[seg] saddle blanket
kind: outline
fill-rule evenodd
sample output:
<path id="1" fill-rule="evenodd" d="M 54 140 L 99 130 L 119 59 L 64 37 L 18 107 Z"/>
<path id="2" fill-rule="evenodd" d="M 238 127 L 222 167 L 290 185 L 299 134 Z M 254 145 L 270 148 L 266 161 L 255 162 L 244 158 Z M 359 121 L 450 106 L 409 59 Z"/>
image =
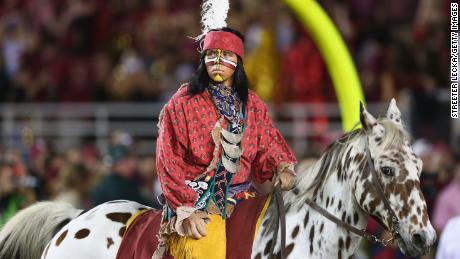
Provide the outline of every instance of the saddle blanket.
<path id="1" fill-rule="evenodd" d="M 238 259 L 251 258 L 252 246 L 256 231 L 267 209 L 270 199 L 270 195 L 266 195 L 245 200 L 239 203 L 236 207 L 231 216 L 226 222 L 226 236 L 227 240 L 226 249 L 226 259 Z M 149 210 L 137 216 L 126 231 L 119 249 L 116 259 L 151 259 L 152 256 L 158 244 L 157 234 L 159 230 L 162 217 L 162 212 L 158 210 Z M 172 259 L 173 257 L 165 254 L 164 259 Z"/>

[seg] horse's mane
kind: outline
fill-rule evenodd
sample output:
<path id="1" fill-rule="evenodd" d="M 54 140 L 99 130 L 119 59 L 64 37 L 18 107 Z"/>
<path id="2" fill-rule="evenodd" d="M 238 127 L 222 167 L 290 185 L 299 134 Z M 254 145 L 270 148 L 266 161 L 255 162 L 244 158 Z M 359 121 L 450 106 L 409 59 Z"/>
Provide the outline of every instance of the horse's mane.
<path id="1" fill-rule="evenodd" d="M 320 190 L 323 186 L 330 175 L 336 170 L 343 160 L 349 145 L 357 141 L 361 141 L 362 145 L 366 142 L 362 141 L 366 135 L 366 134 L 364 129 L 355 129 L 345 134 L 340 138 L 329 145 L 324 153 L 316 163 L 302 172 L 298 172 L 297 187 L 299 193 L 291 192 L 285 194 L 286 202 L 292 205 L 302 203 L 308 198 L 314 199 L 315 190 Z M 377 122 L 385 128 L 385 135 L 383 138 L 381 146 L 384 150 L 402 146 L 405 141 L 409 139 L 407 131 L 402 127 L 397 125 L 387 118 L 379 118 Z"/>

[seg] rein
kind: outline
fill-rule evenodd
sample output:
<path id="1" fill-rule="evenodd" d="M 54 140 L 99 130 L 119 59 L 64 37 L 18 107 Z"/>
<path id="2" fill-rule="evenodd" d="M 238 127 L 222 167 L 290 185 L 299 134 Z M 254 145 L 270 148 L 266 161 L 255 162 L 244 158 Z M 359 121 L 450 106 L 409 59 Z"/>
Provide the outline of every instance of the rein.
<path id="1" fill-rule="evenodd" d="M 278 187 L 277 186 L 273 192 L 277 209 L 279 216 L 279 221 L 277 220 L 276 226 L 273 232 L 272 243 L 271 242 L 270 253 L 270 259 L 275 259 L 276 255 L 274 253 L 275 243 L 276 243 L 278 231 L 281 224 L 281 236 L 280 257 L 281 259 L 285 259 L 286 257 L 285 249 L 286 237 L 286 227 L 285 210 L 284 203 L 280 188 Z"/>
<path id="2" fill-rule="evenodd" d="M 386 247 L 387 246 L 392 243 L 399 234 L 399 221 L 388 200 L 385 196 L 382 186 L 378 179 L 377 173 L 371 156 L 368 143 L 366 139 L 366 155 L 368 167 L 372 175 L 372 183 L 376 188 L 378 194 L 384 203 L 385 209 L 389 212 L 391 219 L 388 224 L 391 232 L 391 238 L 387 239 L 380 239 L 376 236 L 367 232 L 366 233 L 366 229 L 359 229 L 345 222 L 333 215 L 323 208 L 316 204 L 316 203 L 309 199 L 305 200 L 307 204 L 322 215 L 339 226 L 362 237 L 367 239 L 370 243 L 378 243 Z"/>

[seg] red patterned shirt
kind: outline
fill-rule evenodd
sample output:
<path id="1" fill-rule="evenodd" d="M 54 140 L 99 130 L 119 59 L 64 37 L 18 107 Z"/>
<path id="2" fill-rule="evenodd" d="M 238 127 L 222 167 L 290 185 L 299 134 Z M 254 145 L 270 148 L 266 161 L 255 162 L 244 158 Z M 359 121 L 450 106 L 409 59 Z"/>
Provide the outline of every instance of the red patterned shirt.
<path id="1" fill-rule="evenodd" d="M 169 206 L 174 210 L 180 206 L 186 206 L 193 207 L 197 199 L 197 195 L 193 189 L 185 184 L 185 180 L 193 180 L 204 173 L 207 169 L 214 157 L 220 158 L 220 150 L 215 151 L 215 146 L 211 132 L 221 117 L 208 91 L 204 91 L 200 94 L 192 96 L 188 95 L 186 86 L 182 86 L 178 91 L 164 107 L 161 115 L 159 135 L 157 141 L 157 150 L 156 165 L 163 192 Z M 272 178 L 282 164 L 293 164 L 297 162 L 295 156 L 280 133 L 273 125 L 267 106 L 254 92 L 250 91 L 247 105 L 246 126 L 242 143 L 243 154 L 240 159 L 240 166 L 231 184 L 243 183 L 253 178 L 260 183 Z M 221 127 L 226 128 L 228 122 L 225 118 Z M 216 170 L 207 173 L 212 176 Z"/>

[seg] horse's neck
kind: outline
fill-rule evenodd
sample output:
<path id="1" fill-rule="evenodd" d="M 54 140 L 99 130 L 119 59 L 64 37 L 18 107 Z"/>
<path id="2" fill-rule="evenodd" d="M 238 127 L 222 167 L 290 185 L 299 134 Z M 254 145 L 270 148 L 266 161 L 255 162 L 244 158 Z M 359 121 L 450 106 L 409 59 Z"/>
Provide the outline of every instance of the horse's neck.
<path id="1" fill-rule="evenodd" d="M 295 206 L 304 206 L 304 202 L 307 198 L 315 202 L 319 205 L 328 205 L 328 207 L 335 205 L 337 200 L 342 200 L 342 205 L 347 205 L 351 209 L 356 206 L 353 194 L 354 188 L 360 188 L 356 184 L 360 182 L 360 171 L 356 168 L 359 161 L 354 159 L 357 155 L 365 159 L 365 151 L 362 139 L 358 139 L 344 147 L 344 151 L 342 157 L 338 158 L 336 165 L 326 176 L 324 183 L 316 188 L 312 188 L 309 190 L 311 184 L 318 177 L 322 161 L 324 156 L 305 171 L 299 173 L 296 187 L 293 191 L 285 193 L 286 202 Z M 327 201 L 327 197 L 330 197 L 329 204 Z M 330 201 L 333 197 L 334 199 L 333 203 Z"/>
<path id="2" fill-rule="evenodd" d="M 292 191 L 285 194 L 285 200 L 287 207 L 294 207 L 287 211 L 287 217 L 299 222 L 303 222 L 308 238 L 307 242 L 313 243 L 313 252 L 309 255 L 312 257 L 320 257 L 325 256 L 340 257 L 352 254 L 360 239 L 357 235 L 351 234 L 308 206 L 304 201 L 308 198 L 330 213 L 343 221 L 360 229 L 365 228 L 367 221 L 367 217 L 357 204 L 354 193 L 357 184 L 360 180 L 360 172 L 356 169 L 357 165 L 356 161 L 347 161 L 360 154 L 364 157 L 364 149 L 362 146 L 362 141 L 358 139 L 354 142 L 347 145 L 343 155 L 329 174 L 323 185 L 319 187 L 307 192 L 307 189 L 317 175 L 320 167 L 321 161 L 319 161 L 305 172 L 300 173 L 297 187 Z M 306 247 L 309 253 L 312 249 L 310 247 Z"/>

